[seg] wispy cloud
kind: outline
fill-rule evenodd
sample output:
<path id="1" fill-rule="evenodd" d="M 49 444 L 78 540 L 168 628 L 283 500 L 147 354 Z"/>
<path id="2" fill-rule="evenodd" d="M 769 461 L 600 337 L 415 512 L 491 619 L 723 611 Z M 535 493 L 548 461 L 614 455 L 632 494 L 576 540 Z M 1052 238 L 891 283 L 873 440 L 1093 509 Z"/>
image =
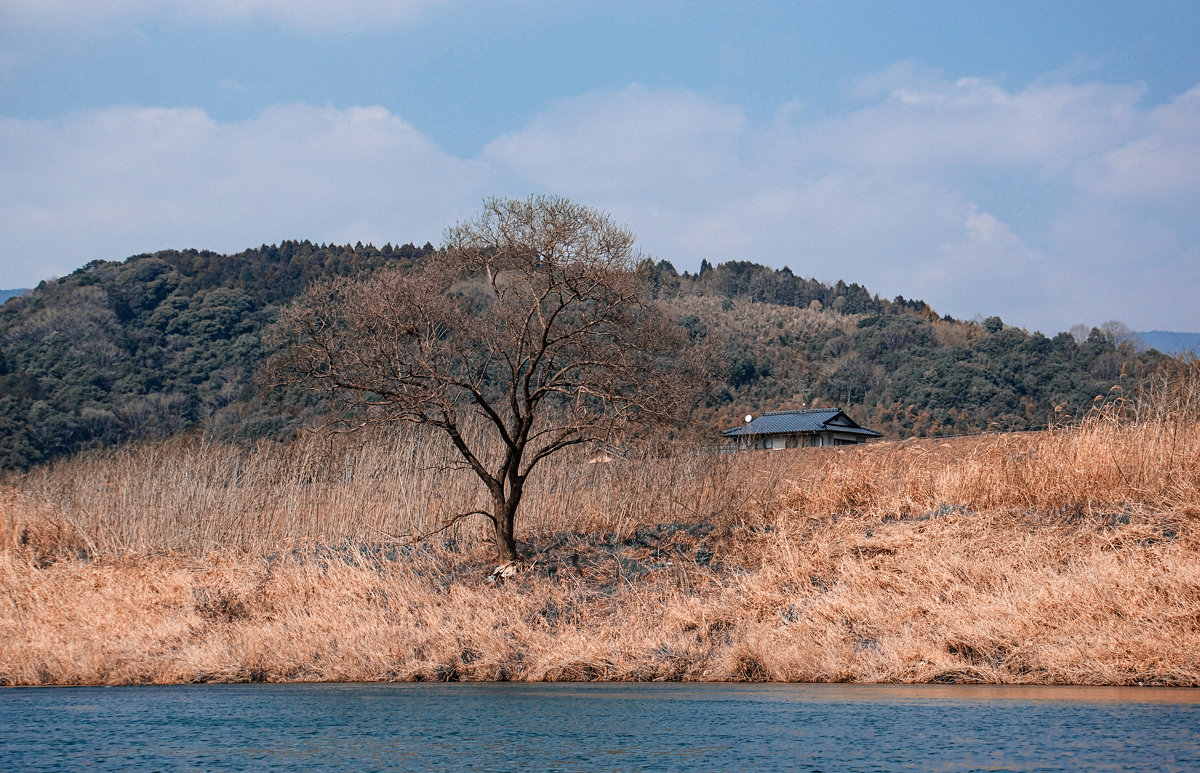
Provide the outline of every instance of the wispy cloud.
<path id="1" fill-rule="evenodd" d="M 956 80 L 897 85 L 877 103 L 820 123 L 804 136 L 802 152 L 827 154 L 842 164 L 880 168 L 910 168 L 925 172 L 943 169 L 1031 166 L 1044 173 L 1061 171 L 1077 161 L 1113 147 L 1135 130 L 1140 117 L 1137 104 L 1142 92 L 1136 87 L 1099 84 L 1073 85 L 1035 85 L 1016 93 L 982 79 L 965 78 Z"/>
<path id="2" fill-rule="evenodd" d="M 1200 234 L 1197 224 L 1165 217 L 1157 203 L 1169 199 L 1171 210 L 1194 212 L 1200 205 L 1200 89 L 1158 108 L 1143 107 L 1140 86 L 1040 82 L 1016 91 L 983 79 L 950 79 L 928 69 L 905 65 L 881 74 L 856 92 L 860 103 L 839 116 L 810 117 L 797 105 L 783 106 L 772 125 L 755 127 L 735 107 L 695 95 L 631 87 L 619 92 L 585 96 L 556 105 L 524 129 L 491 143 L 483 157 L 507 178 L 523 179 L 530 188 L 581 192 L 634 223 L 651 249 L 686 265 L 709 259 L 747 258 L 790 267 L 806 275 L 864 281 L 877 291 L 923 297 L 955 315 L 1005 312 L 1017 322 L 1050 329 L 1071 324 L 1067 312 L 1091 321 L 1123 314 L 1132 322 L 1169 317 L 1176 326 L 1200 326 L 1189 288 L 1200 282 L 1200 266 L 1190 259 Z M 1112 230 L 1120 222 L 1120 238 L 1096 238 Z M 1147 299 L 1141 309 L 1129 307 L 1134 297 Z"/>
<path id="3" fill-rule="evenodd" d="M 1082 172 L 1083 185 L 1088 191 L 1116 200 L 1149 200 L 1161 205 L 1169 205 L 1182 195 L 1190 205 L 1195 203 L 1195 195 L 1200 186 L 1200 85 L 1168 103 L 1138 117 L 1140 131 L 1128 135 L 1125 142 L 1104 151 Z M 1188 206 L 1191 212 L 1195 213 L 1194 206 Z"/>
<path id="4" fill-rule="evenodd" d="M 334 3 L 323 0 L 6 0 L 3 15 L 13 23 L 35 27 L 76 28 L 100 25 L 114 25 L 151 19 L 162 19 L 174 22 L 212 22 L 264 21 L 292 27 L 311 33 L 369 30 L 411 22 L 432 7 L 443 5 L 446 0 L 340 0 Z"/>
<path id="5" fill-rule="evenodd" d="M 0 229 L 8 235 L 5 263 L 38 255 L 43 275 L 65 272 L 94 257 L 112 259 L 152 249 L 189 246 L 231 250 L 292 237 L 341 242 L 438 239 L 444 224 L 467 214 L 495 182 L 485 165 L 445 155 L 409 125 L 381 108 L 330 109 L 296 105 L 272 108 L 250 121 L 220 123 L 199 109 L 113 109 L 79 114 L 60 121 L 0 120 L 0 143 L 8 150 L 0 164 Z"/>

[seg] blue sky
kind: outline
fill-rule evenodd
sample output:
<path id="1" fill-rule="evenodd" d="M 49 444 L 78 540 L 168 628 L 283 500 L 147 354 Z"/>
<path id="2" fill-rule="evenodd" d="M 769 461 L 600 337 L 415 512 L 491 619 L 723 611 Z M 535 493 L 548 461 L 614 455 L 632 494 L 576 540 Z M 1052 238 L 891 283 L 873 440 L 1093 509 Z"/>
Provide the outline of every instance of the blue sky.
<path id="1" fill-rule="evenodd" d="M 486 195 L 560 194 L 608 211 L 639 233 L 644 251 L 694 271 L 701 261 L 752 260 L 828 281 L 858 281 L 881 295 L 924 298 L 941 312 L 965 318 L 998 314 L 1007 322 L 1050 333 L 1116 318 L 1137 329 L 1200 330 L 1200 52 L 1200 4 L 1191 2 L 635 3 L 318 0 L 0 0 L 0 287 L 28 286 L 96 259 L 185 246 L 230 251 L 286 239 L 343 242 L 439 242 L 443 228 L 473 213 Z"/>

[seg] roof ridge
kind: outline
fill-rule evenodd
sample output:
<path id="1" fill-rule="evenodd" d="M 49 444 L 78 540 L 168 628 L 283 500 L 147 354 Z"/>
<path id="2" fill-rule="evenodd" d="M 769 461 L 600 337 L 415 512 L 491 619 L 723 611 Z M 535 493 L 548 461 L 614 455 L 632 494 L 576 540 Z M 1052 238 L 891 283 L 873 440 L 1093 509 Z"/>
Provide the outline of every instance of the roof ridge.
<path id="1" fill-rule="evenodd" d="M 837 412 L 841 410 L 839 406 L 830 408 L 796 409 L 789 409 L 763 412 L 760 416 L 775 415 L 804 414 L 808 413 L 829 412 Z"/>

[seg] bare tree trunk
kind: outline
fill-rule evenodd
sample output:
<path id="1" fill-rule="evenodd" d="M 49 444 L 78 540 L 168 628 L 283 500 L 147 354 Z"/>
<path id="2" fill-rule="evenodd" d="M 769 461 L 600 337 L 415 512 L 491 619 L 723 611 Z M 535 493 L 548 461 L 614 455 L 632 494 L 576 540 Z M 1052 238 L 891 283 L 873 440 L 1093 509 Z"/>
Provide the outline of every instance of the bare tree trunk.
<path id="1" fill-rule="evenodd" d="M 506 496 L 502 493 L 493 495 L 493 510 L 495 529 L 495 545 L 498 559 L 505 562 L 521 562 L 525 560 L 517 548 L 514 535 L 515 514 L 520 500 L 521 495 L 519 491 Z"/>

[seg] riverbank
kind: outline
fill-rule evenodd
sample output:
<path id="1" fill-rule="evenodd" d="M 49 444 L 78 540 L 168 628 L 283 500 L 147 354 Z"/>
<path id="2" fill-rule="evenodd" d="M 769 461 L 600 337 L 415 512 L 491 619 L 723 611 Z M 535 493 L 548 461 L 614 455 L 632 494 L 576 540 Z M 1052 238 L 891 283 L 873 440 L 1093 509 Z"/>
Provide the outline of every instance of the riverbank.
<path id="1" fill-rule="evenodd" d="M 7 684 L 116 684 L 227 681 L 526 680 L 690 680 L 922 682 L 1113 685 L 1200 685 L 1200 541 L 1195 516 L 1181 513 L 1044 521 L 958 510 L 910 520 L 846 518 L 790 527 L 692 535 L 686 530 L 649 530 L 620 541 L 579 538 L 516 579 L 497 587 L 486 582 L 486 556 L 447 554 L 395 559 L 363 555 L 350 548 L 251 559 L 158 557 L 60 561 L 41 568 L 9 551 L 0 557 L 0 584 L 9 590 L 2 604 L 0 679 Z"/>
<path id="2" fill-rule="evenodd" d="M 409 547 L 394 519 L 402 496 L 357 465 L 351 475 L 340 457 L 324 464 L 342 475 L 312 475 L 306 489 L 288 488 L 291 506 L 268 510 L 250 456 L 237 462 L 244 492 L 210 469 L 237 454 L 207 447 L 134 449 L 15 479 L 0 502 L 0 683 L 9 685 L 289 681 L 470 680 L 695 680 L 1200 686 L 1200 421 L 1186 413 L 1128 415 L 1110 411 L 1057 431 L 939 441 L 907 441 L 852 448 L 561 466 L 541 482 L 526 525 L 532 568 L 496 586 L 485 579 L 492 563 L 480 529 L 466 525 Z M 152 468 L 158 499 L 131 496 Z M 292 469 L 283 457 L 264 461 L 276 483 Z M 437 510 L 406 526 L 413 531 L 436 521 Z M 409 477 L 404 491 L 433 484 Z"/>

